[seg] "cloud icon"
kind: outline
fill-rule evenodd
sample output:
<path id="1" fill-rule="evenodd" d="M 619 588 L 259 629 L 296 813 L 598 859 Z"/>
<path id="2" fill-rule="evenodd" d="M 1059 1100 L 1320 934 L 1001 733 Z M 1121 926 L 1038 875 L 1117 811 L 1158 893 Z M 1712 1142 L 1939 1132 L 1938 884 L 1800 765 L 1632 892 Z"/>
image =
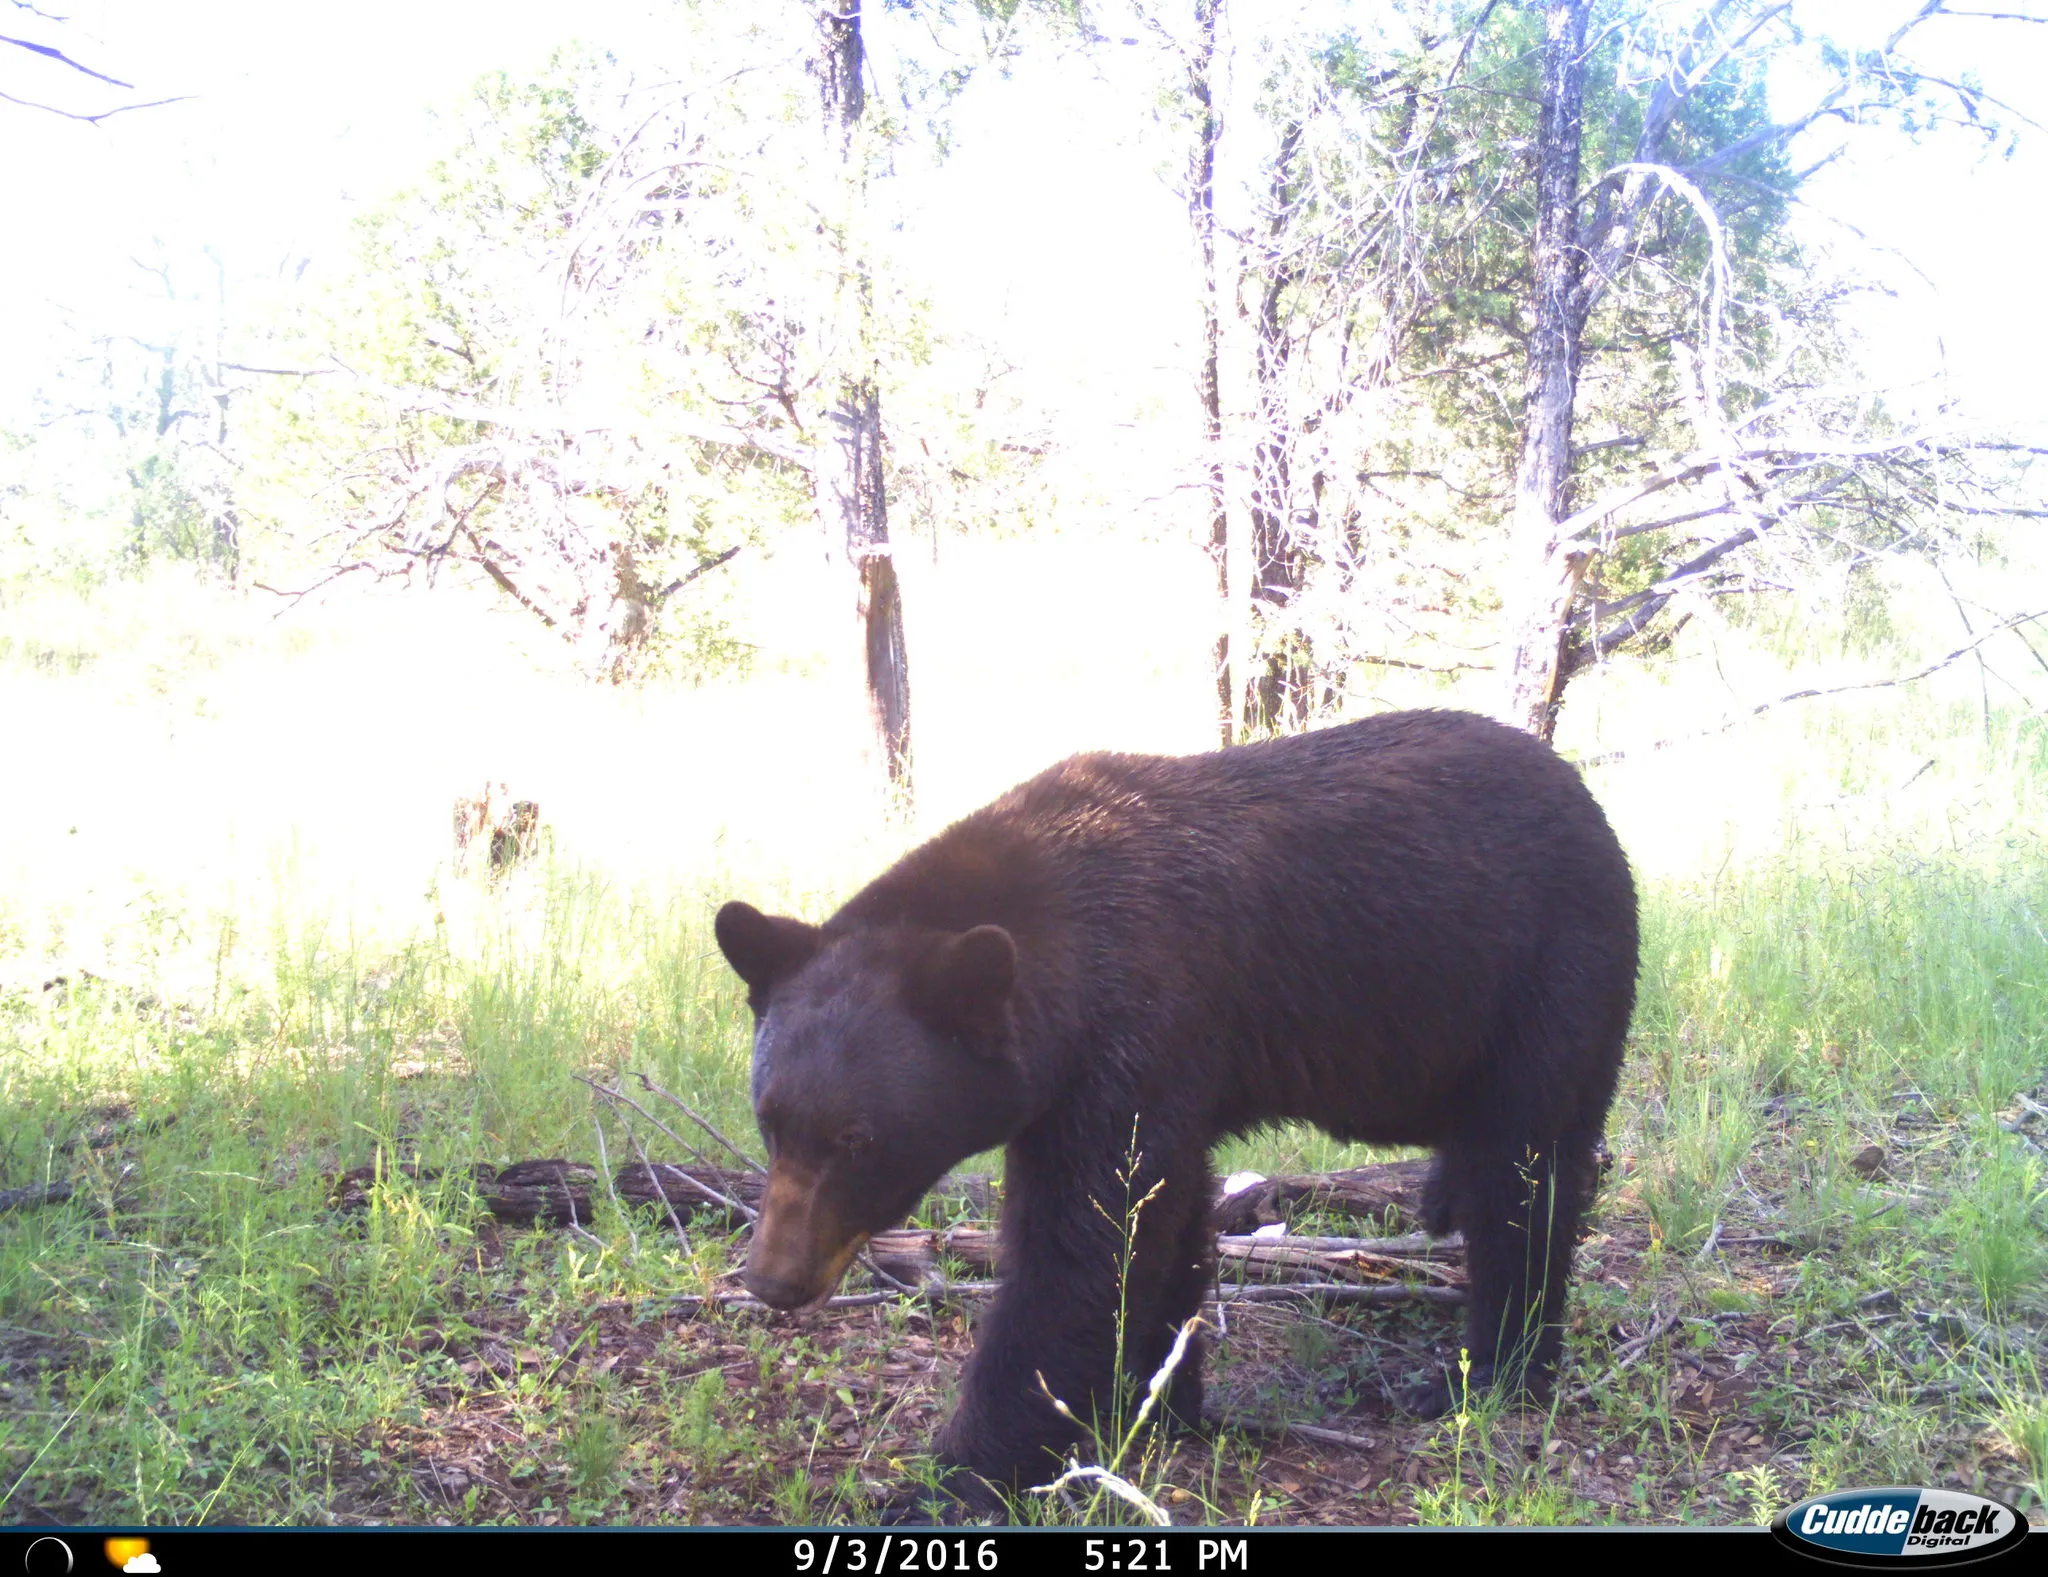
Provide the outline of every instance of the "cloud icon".
<path id="1" fill-rule="evenodd" d="M 136 1573 L 159 1574 L 162 1569 L 155 1556 L 146 1551 L 129 1559 L 123 1566 L 124 1573 Z"/>

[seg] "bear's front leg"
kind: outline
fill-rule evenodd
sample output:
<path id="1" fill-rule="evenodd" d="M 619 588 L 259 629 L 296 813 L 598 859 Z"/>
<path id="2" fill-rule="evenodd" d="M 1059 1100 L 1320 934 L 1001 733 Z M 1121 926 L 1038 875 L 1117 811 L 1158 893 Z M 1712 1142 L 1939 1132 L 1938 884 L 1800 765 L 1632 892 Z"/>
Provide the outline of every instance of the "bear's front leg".
<path id="1" fill-rule="evenodd" d="M 1130 1181 L 1107 1168 L 1086 1187 L 1042 1167 L 1013 1145 L 1006 1175 L 1003 1287 L 983 1322 L 963 1377 L 959 1407 L 939 1435 L 941 1459 L 1005 1491 L 1013 1492 L 1057 1478 L 1070 1454 L 1098 1464 L 1114 1456 L 1144 1401 L 1148 1383 L 1167 1358 L 1182 1322 L 1195 1313 L 1209 1274 L 1209 1196 L 1206 1157 L 1200 1150 L 1170 1167 L 1143 1165 Z M 1176 1371 L 1167 1407 L 1189 1424 L 1199 1417 L 1201 1345 L 1191 1340 Z M 1119 1355 L 1129 1384 L 1119 1397 L 1116 1378 Z"/>

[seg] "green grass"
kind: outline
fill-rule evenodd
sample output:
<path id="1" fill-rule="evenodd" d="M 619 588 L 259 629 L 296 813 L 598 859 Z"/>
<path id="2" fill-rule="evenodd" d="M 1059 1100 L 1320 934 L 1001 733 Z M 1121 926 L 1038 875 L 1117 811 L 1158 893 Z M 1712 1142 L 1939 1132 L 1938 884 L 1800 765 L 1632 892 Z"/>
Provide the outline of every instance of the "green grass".
<path id="1" fill-rule="evenodd" d="M 896 1302 L 823 1324 L 672 1310 L 669 1298 L 731 1284 L 733 1236 L 693 1225 L 688 1242 L 597 1197 L 587 1236 L 499 1228 L 455 1168 L 541 1157 L 635 1159 L 628 1130 L 574 1075 L 640 1068 L 749 1145 L 747 1012 L 708 934 L 714 904 L 733 892 L 819 916 L 908 834 L 809 829 L 832 855 L 755 865 L 718 822 L 682 819 L 696 875 L 588 859 L 574 846 L 491 895 L 395 855 L 371 905 L 324 865 L 285 854 L 229 890 L 176 876 L 181 851 L 167 832 L 136 868 L 69 887 L 0 890 L 0 1189 L 69 1179 L 72 1203 L 0 1214 L 0 1522 L 39 1512 L 100 1521 L 771 1521 L 861 1516 L 872 1490 L 915 1476 L 971 1336 L 966 1310 Z M 1765 723 L 1784 752 L 1736 773 L 1710 748 L 1601 769 L 1592 780 L 1644 873 L 1641 998 L 1610 1138 L 1616 1156 L 1574 1293 L 1566 1399 L 1535 1415 L 1488 1406 L 1431 1426 L 1393 1415 L 1384 1395 L 1456 1331 L 1438 1314 L 1235 1307 L 1211 1365 L 1211 1393 L 1234 1420 L 1208 1441 L 1128 1447 L 1124 1464 L 1178 1521 L 1754 1522 L 1809 1491 L 1857 1483 L 1974 1484 L 2039 1507 L 2048 1463 L 2042 1324 L 2048 1316 L 2048 1122 L 2018 1097 L 2048 1106 L 2048 728 L 1917 690 L 1872 706 Z M 138 697 L 155 694 L 148 618 L 133 610 L 118 631 L 52 626 L 0 653 L 0 680 L 46 700 L 117 671 Z M 1357 1163 L 1366 1153 L 1294 1128 L 1225 1146 L 1218 1168 L 1300 1172 Z M 377 1160 L 452 1170 L 424 1183 L 393 1175 L 357 1215 L 330 1209 L 332 1175 Z M 1319 1423 L 1376 1445 L 1321 1449 L 1258 1428 Z M 193 645 L 169 690 L 243 672 Z M 105 978 L 41 986 L 74 953 Z M 1667 699 L 1623 693 L 1659 733 Z M 280 636 L 249 634 L 264 663 L 288 660 Z M 1627 1337 L 1675 1320 L 1623 1368 Z M 114 1120 L 128 1130 L 102 1149 L 79 1143 Z M 1129 1515 L 1099 1496 L 1079 1516 Z"/>
<path id="2" fill-rule="evenodd" d="M 821 1462 L 831 1416 L 857 1432 L 877 1425 L 887 1399 L 816 1413 L 803 1402 L 844 1357 L 734 1315 L 718 1323 L 740 1364 L 599 1372 L 560 1348 L 599 1305 L 641 1310 L 713 1281 L 731 1262 L 723 1234 L 695 1231 L 690 1244 L 600 1204 L 588 1238 L 492 1230 L 459 1179 L 388 1185 L 351 1219 L 327 1209 L 329 1175 L 376 1157 L 443 1167 L 544 1155 L 593 1156 L 598 1122 L 615 1166 L 632 1153 L 624 1129 L 571 1076 L 583 1068 L 641 1067 L 748 1141 L 744 1011 L 711 952 L 697 893 L 651 908 L 566 871 L 536 881 L 466 953 L 437 935 L 379 954 L 281 919 L 269 980 L 196 1004 L 152 1000 L 145 986 L 90 981 L 0 1000 L 0 1145 L 10 1186 L 68 1174 L 86 1203 L 0 1216 L 0 1450 L 9 1518 L 39 1508 L 110 1521 L 303 1520 L 329 1514 L 598 1521 L 661 1515 L 655 1481 L 682 1472 L 700 1485 L 669 1516 L 785 1520 L 847 1515 L 891 1464 Z M 1596 1460 L 1635 1459 L 1638 1505 L 1584 1495 L 1585 1421 L 1529 1443 L 1527 1417 L 1485 1412 L 1425 1433 L 1431 1473 L 1395 1496 L 1423 1522 L 1737 1517 L 1766 1472 L 1783 1493 L 1857 1482 L 1970 1482 L 1997 1443 L 2039 1497 L 2044 1236 L 2043 1125 L 2015 1122 L 2015 1091 L 2043 1092 L 2048 957 L 2031 918 L 2048 912 L 2048 852 L 2026 844 L 1990 866 L 1907 855 L 1819 866 L 1794 859 L 1647 893 L 1643 987 L 1602 1225 L 1616 1241 L 1637 1233 L 1625 1284 L 1581 1287 L 1574 1373 L 1593 1377 Z M 1672 1373 L 1750 1325 L 1747 1404 L 1773 1450 L 1726 1470 L 1672 1398 Z M 1361 1338 L 1295 1319 L 1255 1399 L 1301 1417 L 1300 1375 L 1344 1374 Z M 1189 1459 L 1145 1461 L 1146 1487 L 1241 1521 L 1262 1491 L 1257 1474 Z M 412 1471 L 468 1407 L 491 1414 L 490 1477 Z M 1600 1326 L 1656 1306 L 1690 1321 L 1629 1370 L 1610 1376 Z M 100 1149 L 60 1152 L 109 1100 L 174 1124 Z M 1241 1153 L 1267 1169 L 1357 1159 L 1281 1133 Z M 895 1418 L 899 1449 L 913 1449 L 942 1404 L 942 1379 L 927 1411 Z M 1784 1244 L 1736 1265 L 1713 1236 Z M 1894 1317 L 1859 1314 L 1859 1298 L 1890 1291 Z M 1886 1155 L 1874 1177 L 1849 1165 L 1873 1141 Z M 1225 1348 L 1222 1386 L 1258 1371 Z"/>

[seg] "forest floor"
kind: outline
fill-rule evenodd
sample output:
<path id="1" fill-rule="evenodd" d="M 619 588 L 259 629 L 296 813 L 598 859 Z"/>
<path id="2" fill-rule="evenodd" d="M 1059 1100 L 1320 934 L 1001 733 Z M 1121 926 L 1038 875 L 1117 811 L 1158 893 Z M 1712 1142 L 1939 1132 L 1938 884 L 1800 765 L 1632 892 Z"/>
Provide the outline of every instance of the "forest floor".
<path id="1" fill-rule="evenodd" d="M 687 1248 L 655 1217 L 600 1202 L 580 1232 L 511 1227 L 482 1212 L 464 1181 L 391 1179 L 346 1213 L 326 1208 L 252 1232 L 246 1204 L 233 1253 L 194 1255 L 162 1219 L 168 1175 L 213 1172 L 278 1198 L 335 1197 L 315 1154 L 273 1157 L 263 1172 L 192 1166 L 192 1123 L 101 1105 L 66 1126 L 78 1185 L 71 1200 L 1 1216 L 8 1312 L 0 1326 L 0 1423 L 6 1522 L 308 1521 L 417 1524 L 859 1524 L 923 1467 L 983 1300 L 906 1298 L 794 1316 L 703 1299 L 735 1291 L 744 1235 L 691 1224 Z M 2047 1309 L 2038 1280 L 2017 1287 L 1994 1318 L 1926 1250 L 1955 1220 L 1949 1175 L 1973 1125 L 1911 1093 L 1879 1124 L 1859 1127 L 1852 1187 L 1819 1213 L 1793 1199 L 1828 1115 L 1798 1097 L 1767 1101 L 1738 1185 L 1699 1241 L 1674 1247 L 1645 1192 L 1650 1157 L 1622 1149 L 1579 1255 L 1568 1361 L 1552 1404 L 1416 1420 L 1394 1398 L 1430 1365 L 1456 1362 L 1457 1309 L 1210 1303 L 1209 1424 L 1200 1434 L 1136 1447 L 1120 1466 L 1177 1524 L 1753 1524 L 1819 1487 L 1886 1481 L 1971 1487 L 2042 1514 L 2040 1362 Z M 442 1068 L 406 1068 L 398 1100 L 425 1129 L 460 1083 Z M 2048 1141 L 2048 1080 L 2002 1111 L 1997 1130 L 2028 1152 Z M 1136 1511 L 1101 1495 L 1091 1502 L 1020 1500 L 1021 1521 L 1135 1521 Z M 1291 1232 L 1342 1234 L 1359 1223 L 1302 1209 Z M 958 1202 L 930 1222 L 957 1225 Z"/>

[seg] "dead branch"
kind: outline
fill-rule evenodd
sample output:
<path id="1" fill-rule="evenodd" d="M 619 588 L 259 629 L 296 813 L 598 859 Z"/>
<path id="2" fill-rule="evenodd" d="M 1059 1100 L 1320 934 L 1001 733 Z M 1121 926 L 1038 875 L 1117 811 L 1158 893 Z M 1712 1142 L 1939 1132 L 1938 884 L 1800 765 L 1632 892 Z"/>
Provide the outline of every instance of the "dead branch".
<path id="1" fill-rule="evenodd" d="M 932 1282 L 906 1292 L 886 1291 L 832 1296 L 816 1307 L 831 1310 L 868 1307 L 894 1302 L 907 1297 L 922 1301 L 941 1302 L 956 1298 L 986 1296 L 995 1292 L 999 1284 L 993 1280 L 955 1283 Z M 755 1308 L 772 1313 L 781 1312 L 748 1293 L 724 1293 L 678 1295 L 668 1300 L 667 1306 L 683 1312 L 693 1312 L 705 1306 Z"/>
<path id="2" fill-rule="evenodd" d="M 397 409 L 529 434 L 579 435 L 620 430 L 628 424 L 621 417 L 606 411 L 578 411 L 571 408 L 536 408 L 484 404 L 427 390 L 379 382 L 345 368 L 365 388 L 383 397 Z M 677 412 L 664 412 L 660 424 L 692 441 L 758 454 L 808 472 L 815 460 L 806 447 L 787 443 L 774 433 L 703 421 Z"/>
<path id="3" fill-rule="evenodd" d="M 0 100 L 84 123 L 96 125 L 116 115 L 132 111 L 164 106 L 187 101 L 192 95 L 181 95 L 161 100 L 122 106 L 96 113 L 83 113 L 40 102 L 26 99 L 0 91 Z"/>
<path id="4" fill-rule="evenodd" d="M 133 90 L 133 85 L 84 65 L 55 47 L 0 34 L 0 44 L 11 45 L 56 61 L 88 76 L 115 86 Z"/>
<path id="5" fill-rule="evenodd" d="M 712 558 L 701 563 L 656 592 L 649 602 L 658 603 L 663 602 L 702 575 L 727 563 L 743 550 L 744 543 L 730 548 Z"/>
<path id="6" fill-rule="evenodd" d="M 1681 1323 L 1679 1314 L 1673 1312 L 1658 1316 L 1647 1330 L 1625 1344 L 1614 1364 L 1598 1378 L 1573 1391 L 1566 1399 L 1568 1403 L 1576 1405 L 1589 1399 L 1595 1391 L 1632 1365 L 1660 1338 Z"/>
<path id="7" fill-rule="evenodd" d="M 1267 1303 L 1313 1298 L 1335 1303 L 1393 1306 L 1418 1303 L 1447 1307 L 1461 1306 L 1467 1301 L 1464 1287 L 1316 1282 L 1227 1285 L 1216 1289 L 1215 1302 Z"/>
<path id="8" fill-rule="evenodd" d="M 740 1149 L 704 1117 L 644 1073 L 633 1070 L 632 1075 L 648 1090 L 669 1101 L 752 1172 L 765 1175 L 766 1169 Z"/>
<path id="9" fill-rule="evenodd" d="M 687 1249 L 690 1242 L 682 1220 L 669 1196 L 664 1190 L 659 1197 L 680 1243 Z M 653 1176 L 653 1166 L 635 1130 L 627 1124 L 627 1131 L 640 1162 L 644 1175 Z"/>
<path id="10" fill-rule="evenodd" d="M 1351 1450 L 1368 1451 L 1376 1448 L 1378 1443 L 1374 1438 L 1317 1426 L 1295 1423 L 1284 1423 L 1277 1426 L 1277 1432 L 1286 1437 L 1296 1438 L 1310 1443 L 1335 1446 Z"/>
<path id="11" fill-rule="evenodd" d="M 599 1165 L 606 1182 L 607 1193 L 622 1217 L 626 1219 L 629 1239 L 633 1252 L 637 1255 L 639 1248 L 638 1236 L 620 1199 L 612 1176 L 605 1142 L 602 1122 L 593 1114 L 593 1128 L 599 1151 Z M 687 1243 L 687 1239 L 677 1222 L 678 1237 Z"/>
<path id="12" fill-rule="evenodd" d="M 603 1086 L 582 1075 L 571 1075 L 606 1099 L 624 1102 L 632 1107 L 706 1167 L 716 1173 L 718 1169 L 695 1147 L 621 1089 Z M 757 1212 L 752 1206 L 718 1189 L 709 1188 L 677 1167 L 668 1167 L 689 1186 L 702 1192 L 750 1221 L 755 1219 Z"/>
<path id="13" fill-rule="evenodd" d="M 1795 701 L 1900 686 L 1922 680 L 1977 650 L 1996 635 L 2048 617 L 2048 609 L 2013 616 L 1985 630 L 1964 645 L 1915 672 L 1885 679 L 1831 687 L 1805 689 L 1765 701 L 1708 729 L 1655 742 L 1647 746 L 1606 752 L 1578 760 L 1581 768 L 1611 764 L 1635 755 L 1659 751 L 1721 734 L 1773 708 Z"/>

